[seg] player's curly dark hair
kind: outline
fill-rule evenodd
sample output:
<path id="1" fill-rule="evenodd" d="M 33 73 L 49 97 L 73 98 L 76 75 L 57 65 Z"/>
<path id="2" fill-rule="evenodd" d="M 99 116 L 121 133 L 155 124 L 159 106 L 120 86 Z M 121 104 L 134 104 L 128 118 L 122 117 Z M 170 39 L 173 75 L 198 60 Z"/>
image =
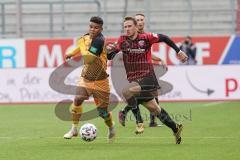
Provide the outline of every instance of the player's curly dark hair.
<path id="1" fill-rule="evenodd" d="M 103 25 L 103 19 L 101 17 L 97 16 L 93 16 L 92 18 L 91 16 L 90 22 L 92 22 L 96 23 L 100 25 Z"/>

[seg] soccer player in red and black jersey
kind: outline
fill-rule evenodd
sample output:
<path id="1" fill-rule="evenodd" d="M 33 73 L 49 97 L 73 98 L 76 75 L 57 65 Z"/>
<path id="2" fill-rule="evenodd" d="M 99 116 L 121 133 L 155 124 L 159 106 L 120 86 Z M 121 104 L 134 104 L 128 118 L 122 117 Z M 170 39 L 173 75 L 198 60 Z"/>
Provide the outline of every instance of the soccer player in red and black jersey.
<path id="1" fill-rule="evenodd" d="M 137 28 L 137 24 L 136 20 L 132 17 L 125 17 L 123 24 L 125 35 L 120 36 L 116 46 L 112 44 L 107 44 L 108 55 L 108 59 L 112 59 L 118 52 L 122 51 L 125 70 L 126 70 L 127 78 L 130 84 L 127 86 L 125 86 L 122 93 L 128 104 L 131 108 L 136 108 L 137 104 L 136 96 L 141 96 L 141 98 L 145 98 L 149 100 L 144 104 L 150 112 L 158 117 L 161 122 L 167 126 L 172 129 L 176 139 L 176 144 L 181 144 L 181 133 L 183 126 L 175 123 L 164 109 L 158 106 L 155 99 L 157 92 L 160 87 L 158 81 L 154 72 L 151 56 L 151 46 L 155 43 L 164 42 L 174 49 L 177 53 L 177 57 L 182 61 L 186 61 L 188 57 L 187 57 L 185 53 L 180 50 L 171 39 L 166 36 L 162 34 L 157 34 L 149 33 L 139 34 Z"/>
<path id="2" fill-rule="evenodd" d="M 127 105 L 128 106 L 125 106 L 123 110 L 119 111 L 119 121 L 122 126 L 125 126 L 125 121 L 127 114 L 131 109 L 136 119 L 137 126 L 136 127 L 136 133 L 138 134 L 143 132 L 144 131 L 143 124 L 143 119 L 142 119 L 140 111 L 138 105 L 137 108 L 132 109 L 132 107 Z M 135 16 L 135 20 L 137 21 L 137 25 L 138 33 L 142 34 L 145 33 L 145 29 L 144 31 L 145 25 L 145 15 L 141 13 L 137 13 Z M 149 127 L 154 127 L 158 126 L 158 125 L 155 120 L 155 115 L 154 115 L 150 113 L 150 120 Z M 158 57 L 152 55 L 152 60 L 153 60 L 159 63 L 165 67 L 166 69 L 166 65 L 164 61 Z M 138 103 L 144 105 L 144 100 L 141 100 L 137 99 Z M 159 102 L 158 97 L 155 97 L 156 102 L 159 104 Z"/>

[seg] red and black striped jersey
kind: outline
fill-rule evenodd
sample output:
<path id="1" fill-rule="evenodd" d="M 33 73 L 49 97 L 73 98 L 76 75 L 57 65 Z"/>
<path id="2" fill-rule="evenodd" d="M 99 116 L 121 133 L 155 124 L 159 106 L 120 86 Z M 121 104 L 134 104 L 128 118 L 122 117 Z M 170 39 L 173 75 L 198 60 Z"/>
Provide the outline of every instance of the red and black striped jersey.
<path id="1" fill-rule="evenodd" d="M 153 64 L 152 65 L 151 52 L 151 46 L 155 43 L 161 42 L 158 34 L 148 33 L 144 33 L 142 34 L 138 34 L 136 39 L 132 40 L 125 36 L 124 35 L 120 36 L 117 43 L 116 52 L 122 51 L 125 70 L 126 70 L 127 78 L 130 82 L 133 81 L 138 80 L 146 76 L 153 75 L 154 75 Z"/>

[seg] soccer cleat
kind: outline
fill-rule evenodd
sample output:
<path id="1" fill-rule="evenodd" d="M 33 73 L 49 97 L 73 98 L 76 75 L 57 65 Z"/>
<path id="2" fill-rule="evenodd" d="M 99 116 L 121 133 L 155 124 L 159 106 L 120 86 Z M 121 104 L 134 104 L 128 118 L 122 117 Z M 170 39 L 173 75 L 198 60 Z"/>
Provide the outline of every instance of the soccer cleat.
<path id="1" fill-rule="evenodd" d="M 114 141 L 116 134 L 115 128 L 113 125 L 110 129 L 109 127 L 108 134 L 108 142 L 110 143 L 114 142 Z"/>
<path id="2" fill-rule="evenodd" d="M 78 136 L 78 133 L 77 128 L 71 128 L 71 130 L 65 134 L 64 133 L 64 137 L 63 135 L 64 139 L 72 139 L 70 138 Z"/>
<path id="3" fill-rule="evenodd" d="M 181 124 L 176 124 L 177 131 L 178 132 L 174 133 L 174 135 L 176 139 L 176 144 L 180 144 L 181 142 L 181 134 L 183 127 L 183 125 Z"/>
<path id="4" fill-rule="evenodd" d="M 125 120 L 126 116 L 124 112 L 125 111 L 119 111 L 118 118 L 119 116 L 119 123 L 123 126 L 125 126 Z"/>
<path id="5" fill-rule="evenodd" d="M 149 125 L 149 127 L 157 127 L 159 125 L 155 122 L 150 122 Z"/>
<path id="6" fill-rule="evenodd" d="M 135 132 L 136 134 L 140 134 L 144 132 L 144 124 L 142 123 L 138 123 L 136 126 L 136 131 Z"/>

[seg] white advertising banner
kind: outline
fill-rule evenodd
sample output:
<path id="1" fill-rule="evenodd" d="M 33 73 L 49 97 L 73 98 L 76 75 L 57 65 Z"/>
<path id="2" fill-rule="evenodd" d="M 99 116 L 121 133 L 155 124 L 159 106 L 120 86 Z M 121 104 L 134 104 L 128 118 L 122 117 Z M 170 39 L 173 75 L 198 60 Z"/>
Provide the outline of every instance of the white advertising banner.
<path id="1" fill-rule="evenodd" d="M 168 72 L 160 79 L 170 82 L 173 86 L 173 90 L 165 95 L 161 96 L 161 100 L 176 100 L 183 101 L 188 100 L 186 101 L 198 100 L 202 101 L 207 100 L 240 100 L 240 65 L 231 65 L 213 66 L 210 65 L 206 66 L 189 66 L 169 67 Z"/>
<path id="2" fill-rule="evenodd" d="M 240 100 L 240 65 L 210 66 L 171 66 L 166 74 L 161 77 L 161 79 L 170 83 L 173 85 L 173 91 L 159 97 L 163 101 L 198 101 L 231 100 Z M 47 103 L 58 102 L 65 99 L 72 99 L 73 95 L 62 94 L 55 91 L 49 86 L 49 78 L 54 69 L 46 68 L 27 68 L 9 69 L 0 69 L 0 104 L 17 103 Z M 80 69 L 76 69 L 63 81 L 67 84 L 76 85 L 80 73 Z M 111 93 L 116 94 L 113 87 L 111 87 Z"/>
<path id="3" fill-rule="evenodd" d="M 25 52 L 26 52 L 25 44 L 25 40 L 23 39 L 1 39 L 0 42 L 0 68 L 17 68 L 26 67 L 26 56 Z"/>

